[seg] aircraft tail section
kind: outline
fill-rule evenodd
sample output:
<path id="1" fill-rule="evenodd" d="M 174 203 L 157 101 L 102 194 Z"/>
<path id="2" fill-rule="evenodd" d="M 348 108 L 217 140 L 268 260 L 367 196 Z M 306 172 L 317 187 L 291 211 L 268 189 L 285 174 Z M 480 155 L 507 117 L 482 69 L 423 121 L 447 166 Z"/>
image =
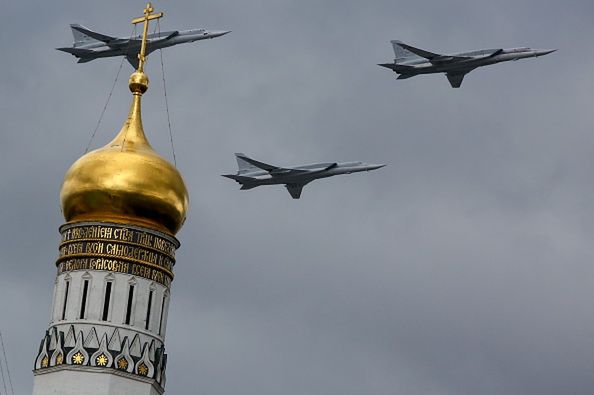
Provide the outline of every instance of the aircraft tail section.
<path id="1" fill-rule="evenodd" d="M 263 171 L 272 172 L 277 170 L 281 170 L 281 168 L 263 162 L 257 161 L 248 157 L 242 153 L 236 153 L 235 155 L 237 160 L 239 169 L 238 174 L 242 174 L 247 172 L 258 171 L 265 170 Z"/>
<path id="2" fill-rule="evenodd" d="M 262 169 L 260 169 L 244 159 L 246 155 L 242 153 L 237 153 L 235 154 L 236 158 L 238 167 L 238 173 L 239 175 L 252 172 L 258 171 Z"/>
<path id="3" fill-rule="evenodd" d="M 90 30 L 78 24 L 72 24 L 70 25 L 74 40 L 73 46 L 76 47 L 85 45 L 97 42 L 100 40 L 93 38 L 85 33 L 84 30 Z"/>
<path id="4" fill-rule="evenodd" d="M 392 43 L 395 55 L 395 63 L 404 62 L 408 60 L 412 60 L 422 58 L 413 52 L 412 52 L 405 48 L 407 46 L 399 40 L 392 40 L 391 43 Z"/>
<path id="5" fill-rule="evenodd" d="M 241 190 L 246 190 L 254 188 L 258 185 L 253 178 L 239 175 L 228 174 L 230 175 L 221 175 L 224 177 L 229 178 L 237 182 L 241 185 Z"/>
<path id="6" fill-rule="evenodd" d="M 79 48 L 67 47 L 63 48 L 56 48 L 56 49 L 64 52 L 69 53 L 78 58 L 78 63 L 83 63 L 88 62 L 95 59 L 92 55 L 94 51 Z"/>

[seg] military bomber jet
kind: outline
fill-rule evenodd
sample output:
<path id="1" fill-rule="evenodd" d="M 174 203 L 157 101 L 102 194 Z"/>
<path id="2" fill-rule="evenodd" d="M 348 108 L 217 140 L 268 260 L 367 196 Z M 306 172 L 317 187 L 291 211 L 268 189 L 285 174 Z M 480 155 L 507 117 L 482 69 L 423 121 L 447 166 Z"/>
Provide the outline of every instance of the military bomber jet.
<path id="1" fill-rule="evenodd" d="M 329 177 L 342 174 L 350 174 L 356 172 L 368 171 L 378 169 L 385 166 L 384 164 L 368 164 L 363 162 L 325 163 L 319 163 L 303 165 L 288 168 L 278 167 L 254 160 L 241 153 L 235 153 L 238 166 L 238 172 L 234 175 L 230 174 L 222 176 L 232 179 L 241 184 L 241 190 L 248 190 L 263 185 L 285 184 L 288 191 L 294 199 L 299 199 L 301 195 L 302 189 L 305 185 L 317 179 Z"/>
<path id="2" fill-rule="evenodd" d="M 542 56 L 557 50 L 553 49 L 547 49 L 543 50 L 527 48 L 527 47 L 507 49 L 485 49 L 453 54 L 438 54 L 414 47 L 397 40 L 392 40 L 395 56 L 394 63 L 379 64 L 379 66 L 389 68 L 399 75 L 397 79 L 407 79 L 420 74 L 445 73 L 452 87 L 459 88 L 465 75 L 476 68 L 502 62 Z"/>
<path id="3" fill-rule="evenodd" d="M 58 50 L 72 54 L 79 59 L 77 63 L 84 63 L 99 58 L 121 56 L 125 56 L 128 61 L 135 69 L 138 68 L 138 55 L 142 41 L 142 36 L 128 37 L 115 37 L 102 34 L 91 30 L 78 24 L 70 24 L 74 38 L 74 42 L 72 47 L 56 48 Z M 146 55 L 156 50 L 172 46 L 183 43 L 219 37 L 231 32 L 229 31 L 210 31 L 202 28 L 182 31 L 174 31 L 160 32 L 147 35 Z"/>

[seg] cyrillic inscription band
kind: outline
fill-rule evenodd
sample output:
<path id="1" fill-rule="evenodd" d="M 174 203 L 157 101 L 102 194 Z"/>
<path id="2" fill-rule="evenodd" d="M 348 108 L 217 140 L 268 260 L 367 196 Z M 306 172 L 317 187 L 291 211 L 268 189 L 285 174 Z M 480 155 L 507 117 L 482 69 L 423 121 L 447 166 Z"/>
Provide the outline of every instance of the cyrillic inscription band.
<path id="1" fill-rule="evenodd" d="M 60 253 L 59 260 L 68 257 L 93 254 L 110 256 L 116 258 L 127 258 L 147 262 L 162 267 L 171 272 L 175 261 L 169 256 L 157 252 L 153 249 L 144 248 L 119 242 L 90 241 L 84 240 L 82 241 L 73 241 L 62 243 L 59 249 Z"/>
<path id="2" fill-rule="evenodd" d="M 136 263 L 128 262 L 116 259 L 102 258 L 88 258 L 72 258 L 64 260 L 58 263 L 58 274 L 71 271 L 82 270 L 98 270 L 109 271 L 128 274 L 143 277 L 159 283 L 168 287 L 171 285 L 172 277 L 160 269 L 152 268 L 141 263 Z"/>
<path id="3" fill-rule="evenodd" d="M 149 279 L 169 287 L 173 277 L 172 269 L 175 263 L 175 251 L 179 244 L 175 239 L 169 240 L 165 237 L 151 231 L 145 231 L 120 225 L 92 224 L 87 224 L 81 225 L 66 225 L 61 228 L 62 240 L 59 249 L 59 257 L 56 263 L 59 273 L 78 270 L 100 270 L 131 274 Z"/>
<path id="4" fill-rule="evenodd" d="M 62 243 L 78 240 L 110 240 L 124 242 L 155 249 L 174 258 L 177 246 L 165 238 L 152 233 L 140 231 L 136 229 L 115 226 L 103 225 L 82 225 L 65 228 L 62 233 Z"/>

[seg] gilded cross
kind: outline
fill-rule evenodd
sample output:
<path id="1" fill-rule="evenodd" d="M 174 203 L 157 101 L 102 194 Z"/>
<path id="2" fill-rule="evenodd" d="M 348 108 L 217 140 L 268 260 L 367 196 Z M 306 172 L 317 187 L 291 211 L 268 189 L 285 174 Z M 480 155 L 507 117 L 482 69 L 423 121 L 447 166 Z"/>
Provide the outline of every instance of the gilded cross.
<path id="1" fill-rule="evenodd" d="M 145 60 L 146 60 L 146 47 L 148 28 L 149 21 L 155 19 L 161 18 L 164 14 L 161 12 L 153 14 L 154 10 L 151 3 L 149 2 L 144 10 L 144 16 L 132 20 L 132 24 L 136 24 L 144 22 L 144 26 L 141 47 L 140 52 L 138 55 L 139 62 L 138 69 L 139 72 L 143 72 Z"/>

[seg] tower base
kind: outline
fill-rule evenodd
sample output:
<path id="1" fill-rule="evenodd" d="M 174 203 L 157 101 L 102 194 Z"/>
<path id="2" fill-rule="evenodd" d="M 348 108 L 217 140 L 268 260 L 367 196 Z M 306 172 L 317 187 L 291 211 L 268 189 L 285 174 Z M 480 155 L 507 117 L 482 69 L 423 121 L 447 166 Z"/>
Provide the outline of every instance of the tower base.
<path id="1" fill-rule="evenodd" d="M 33 395 L 116 395 L 126 394 L 127 395 L 162 395 L 164 392 L 154 379 L 145 379 L 135 375 L 117 372 L 109 371 L 99 368 L 94 371 L 87 367 L 85 369 L 68 366 L 68 368 L 48 369 L 41 372 L 35 372 L 33 392 Z"/>

